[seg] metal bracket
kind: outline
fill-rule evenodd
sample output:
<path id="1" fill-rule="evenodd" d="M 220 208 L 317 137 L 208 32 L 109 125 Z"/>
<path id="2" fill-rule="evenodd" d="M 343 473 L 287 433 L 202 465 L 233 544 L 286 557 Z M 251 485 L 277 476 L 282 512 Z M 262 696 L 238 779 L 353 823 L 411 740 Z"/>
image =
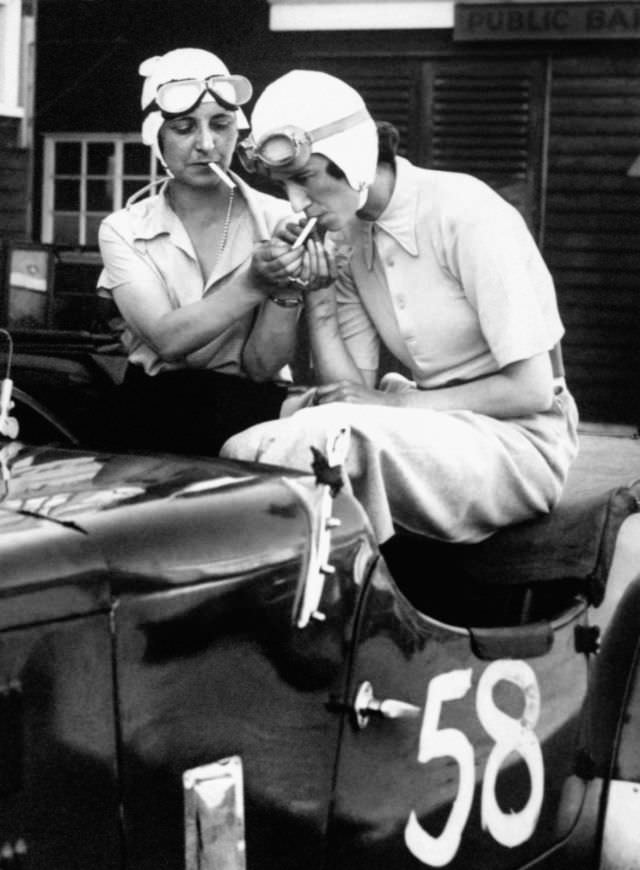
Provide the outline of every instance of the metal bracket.
<path id="1" fill-rule="evenodd" d="M 574 628 L 574 642 L 576 653 L 594 654 L 599 652 L 600 648 L 600 626 L 578 625 Z"/>
<path id="2" fill-rule="evenodd" d="M 414 719 L 420 716 L 422 709 L 416 705 L 407 702 L 394 699 L 388 699 L 380 700 L 375 697 L 372 684 L 368 681 L 364 681 L 359 687 L 355 697 L 352 710 L 355 717 L 356 726 L 361 730 L 367 726 L 371 715 L 387 719 Z"/>
<path id="3" fill-rule="evenodd" d="M 310 490 L 294 479 L 285 479 L 287 484 L 299 495 L 307 511 L 310 527 L 309 552 L 305 576 L 301 584 L 295 621 L 298 628 L 305 628 L 312 619 L 323 621 L 326 617 L 319 609 L 326 576 L 335 572 L 335 568 L 329 562 L 332 530 L 340 526 L 340 520 L 332 516 L 333 494 L 331 484 L 318 481 L 314 490 Z M 349 449 L 350 431 L 349 427 L 343 427 L 327 439 L 326 452 L 327 467 L 333 470 L 344 464 Z"/>

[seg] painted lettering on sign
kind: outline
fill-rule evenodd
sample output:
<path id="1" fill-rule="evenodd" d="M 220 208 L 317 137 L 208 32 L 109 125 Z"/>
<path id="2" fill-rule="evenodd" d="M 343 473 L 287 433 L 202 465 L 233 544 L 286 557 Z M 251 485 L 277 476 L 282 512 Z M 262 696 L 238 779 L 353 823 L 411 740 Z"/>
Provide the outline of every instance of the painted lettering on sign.
<path id="1" fill-rule="evenodd" d="M 454 39 L 459 41 L 537 39 L 578 39 L 627 38 L 640 37 L 640 2 L 605 3 L 589 2 L 564 3 L 470 4 L 460 3 L 455 6 Z"/>

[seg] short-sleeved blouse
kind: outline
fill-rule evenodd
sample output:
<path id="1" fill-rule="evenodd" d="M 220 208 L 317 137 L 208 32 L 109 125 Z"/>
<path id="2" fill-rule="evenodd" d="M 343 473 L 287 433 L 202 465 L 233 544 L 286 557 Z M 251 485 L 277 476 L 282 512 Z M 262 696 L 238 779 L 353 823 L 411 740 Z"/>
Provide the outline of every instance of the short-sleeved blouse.
<path id="1" fill-rule="evenodd" d="M 418 386 L 430 388 L 489 375 L 509 364 L 552 349 L 564 332 L 558 311 L 553 281 L 532 236 L 519 212 L 483 182 L 469 175 L 417 168 L 403 158 L 397 158 L 396 186 L 385 210 L 374 223 L 356 219 L 333 238 L 339 255 L 338 303 L 342 334 L 358 367 L 376 371 L 380 337 L 392 353 L 409 369 Z"/>
<path id="2" fill-rule="evenodd" d="M 98 287 L 101 294 L 111 295 L 116 288 L 161 286 L 172 307 L 176 309 L 200 299 L 225 287 L 249 270 L 254 246 L 257 241 L 270 238 L 277 222 L 292 212 L 288 202 L 255 190 L 231 173 L 237 185 L 243 207 L 241 214 L 234 218 L 226 244 L 211 275 L 204 281 L 193 245 L 184 226 L 169 204 L 166 194 L 166 185 L 155 195 L 146 198 L 114 213 L 102 221 L 99 232 L 99 243 L 104 267 L 99 277 Z M 210 353 L 207 368 L 232 374 L 243 374 L 241 358 L 244 345 L 251 330 L 256 313 L 253 309 L 239 318 L 207 346 Z M 122 341 L 131 363 L 142 365 L 148 374 L 182 367 L 177 363 L 167 363 L 123 320 L 120 325 Z M 241 295 L 249 292 L 250 283 L 239 280 L 234 291 Z"/>

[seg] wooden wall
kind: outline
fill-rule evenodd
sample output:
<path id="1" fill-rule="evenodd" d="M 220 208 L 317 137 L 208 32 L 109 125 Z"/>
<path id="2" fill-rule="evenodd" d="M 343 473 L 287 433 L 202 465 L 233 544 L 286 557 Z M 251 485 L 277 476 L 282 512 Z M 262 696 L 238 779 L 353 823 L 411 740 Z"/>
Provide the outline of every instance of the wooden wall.
<path id="1" fill-rule="evenodd" d="M 640 178 L 629 178 L 626 171 L 640 152 L 640 58 L 584 57 L 555 58 L 551 83 L 544 254 L 556 281 L 563 319 L 567 330 L 564 348 L 568 376 L 586 418 L 640 421 Z"/>
<path id="2" fill-rule="evenodd" d="M 27 221 L 28 203 L 28 151 L 18 146 L 19 123 L 17 119 L 0 117 L 0 242 L 18 239 L 24 240 L 28 233 Z"/>

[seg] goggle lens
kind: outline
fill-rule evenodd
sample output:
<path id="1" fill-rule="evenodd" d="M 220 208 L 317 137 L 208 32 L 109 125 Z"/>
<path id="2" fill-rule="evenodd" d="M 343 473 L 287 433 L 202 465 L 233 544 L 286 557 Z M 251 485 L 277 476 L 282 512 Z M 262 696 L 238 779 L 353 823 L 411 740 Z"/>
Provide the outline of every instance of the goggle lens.
<path id="1" fill-rule="evenodd" d="M 262 161 L 273 168 L 290 165 L 295 159 L 299 150 L 290 136 L 283 133 L 271 136 L 260 145 L 257 155 Z"/>
<path id="2" fill-rule="evenodd" d="M 161 110 L 168 114 L 177 114 L 190 111 L 196 106 L 208 91 L 223 107 L 233 109 L 247 102 L 252 94 L 252 88 L 250 82 L 242 76 L 228 77 L 211 76 L 204 80 L 188 79 L 169 82 L 159 86 L 156 97 L 156 103 Z"/>
<path id="3" fill-rule="evenodd" d="M 268 175 L 272 170 L 286 170 L 290 172 L 297 172 L 307 164 L 312 154 L 313 143 L 337 134 L 371 119 L 366 109 L 362 109 L 345 117 L 310 131 L 306 131 L 292 126 L 284 127 L 266 134 L 256 143 L 251 136 L 238 145 L 238 155 L 243 166 L 249 172 Z"/>
<path id="4" fill-rule="evenodd" d="M 161 86 L 158 90 L 156 98 L 156 102 L 162 111 L 172 114 L 187 110 L 194 105 L 205 91 L 200 82 L 192 81 L 172 82 Z"/>

